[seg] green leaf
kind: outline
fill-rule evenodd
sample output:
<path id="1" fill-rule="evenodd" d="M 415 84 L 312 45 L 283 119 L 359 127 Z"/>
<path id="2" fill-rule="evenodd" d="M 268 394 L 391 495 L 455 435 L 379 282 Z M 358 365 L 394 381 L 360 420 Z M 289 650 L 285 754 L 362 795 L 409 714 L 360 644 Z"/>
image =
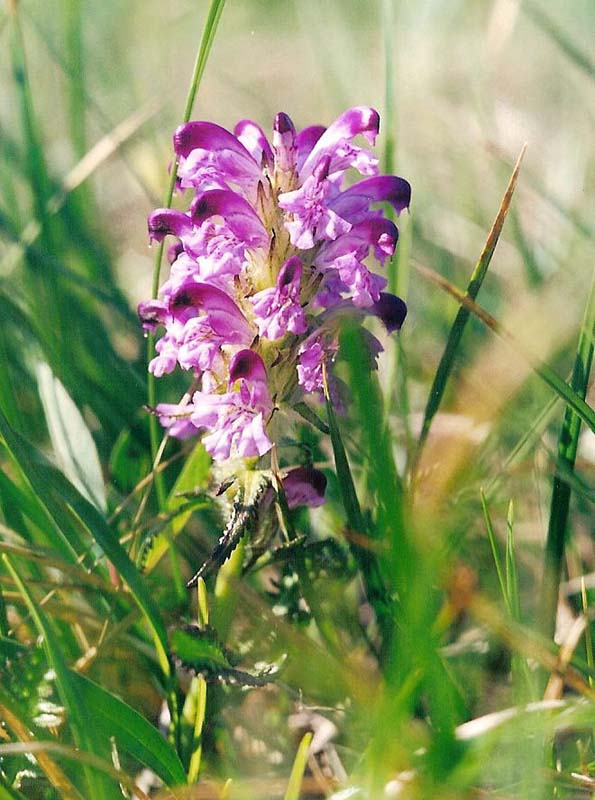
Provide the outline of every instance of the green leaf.
<path id="1" fill-rule="evenodd" d="M 307 732 L 301 739 L 293 764 L 284 800 L 299 800 L 301 789 L 301 785 L 307 763 L 308 753 L 313 737 L 313 732 Z"/>
<path id="2" fill-rule="evenodd" d="M 432 421 L 441 403 L 449 376 L 450 376 L 464 331 L 471 313 L 463 304 L 459 309 L 451 328 L 444 351 L 437 369 L 431 389 L 428 396 L 418 447 L 418 452 L 422 448 L 427 438 Z M 474 300 L 477 296 L 489 267 L 505 221 L 515 188 L 525 147 L 523 147 L 515 166 L 502 200 L 501 204 L 478 261 L 471 275 L 467 289 L 466 296 Z"/>
<path id="3" fill-rule="evenodd" d="M 172 629 L 170 633 L 170 643 L 172 657 L 177 666 L 196 674 L 201 674 L 208 680 L 217 680 L 249 686 L 261 686 L 270 682 L 279 665 L 275 663 L 258 673 L 248 672 L 238 669 L 234 665 L 238 658 L 229 654 L 220 641 L 217 633 L 211 626 L 199 627 L 195 625 L 186 625 Z"/>
<path id="4" fill-rule="evenodd" d="M 99 511 L 90 503 L 58 472 L 24 439 L 11 429 L 4 416 L 0 411 L 0 432 L 8 450 L 59 529 L 75 530 L 74 523 L 99 545 L 128 586 L 132 596 L 144 615 L 154 639 L 158 660 L 165 676 L 170 676 L 171 670 L 167 654 L 167 640 L 159 612 L 140 574 L 120 544 L 116 533 L 112 531 Z M 79 542 L 69 542 L 77 555 L 86 549 L 79 537 Z"/>
<path id="5" fill-rule="evenodd" d="M 202 443 L 198 442 L 187 459 L 169 495 L 166 506 L 167 513 L 172 514 L 186 502 L 185 494 L 206 487 L 210 471 L 211 460 Z M 190 518 L 193 508 L 189 503 L 189 508 L 172 519 L 168 526 L 166 531 L 155 536 L 143 553 L 143 567 L 145 572 L 151 572 L 167 551 L 171 538 L 180 534 Z"/>
<path id="6" fill-rule="evenodd" d="M 219 640 L 216 631 L 211 627 L 200 628 L 194 625 L 187 625 L 182 627 L 175 628 L 170 635 L 170 646 L 173 657 L 180 666 L 198 673 L 204 673 L 210 676 L 217 676 L 233 668 L 229 658 Z"/>
<path id="7" fill-rule="evenodd" d="M 119 750 L 125 751 L 153 771 L 170 787 L 187 782 L 185 772 L 177 754 L 169 742 L 140 714 L 126 703 L 87 678 L 71 671 L 70 678 L 82 701 L 87 717 L 93 728 L 94 733 L 104 737 L 107 742 L 113 736 Z"/>
<path id="8" fill-rule="evenodd" d="M 103 750 L 98 748 L 96 740 L 92 734 L 81 696 L 62 655 L 62 649 L 51 622 L 41 609 L 26 586 L 23 578 L 17 570 L 11 558 L 5 553 L 2 558 L 26 604 L 39 634 L 43 636 L 43 642 L 49 666 L 54 670 L 59 693 L 66 710 L 68 722 L 77 745 L 80 749 L 96 755 L 104 755 Z M 100 800 L 113 798 L 116 788 L 112 782 L 84 767 L 89 798 Z"/>
<path id="9" fill-rule="evenodd" d="M 102 512 L 106 512 L 107 504 L 100 462 L 94 441 L 81 414 L 62 384 L 53 374 L 49 366 L 44 363 L 38 363 L 36 371 L 39 390 L 55 455 L 62 472 L 79 491 Z"/>
<path id="10" fill-rule="evenodd" d="M 567 526 L 573 477 L 581 426 L 581 415 L 569 403 L 565 411 L 563 422 L 558 441 L 558 454 L 559 470 L 554 479 L 550 508 L 546 546 L 544 581 L 542 593 L 542 631 L 553 637 L 555 626 L 558 602 L 559 586 L 562 574 L 567 538 Z M 574 392 L 582 401 L 586 397 L 594 353 L 595 331 L 595 272 L 594 272 L 581 328 L 569 391 Z"/>

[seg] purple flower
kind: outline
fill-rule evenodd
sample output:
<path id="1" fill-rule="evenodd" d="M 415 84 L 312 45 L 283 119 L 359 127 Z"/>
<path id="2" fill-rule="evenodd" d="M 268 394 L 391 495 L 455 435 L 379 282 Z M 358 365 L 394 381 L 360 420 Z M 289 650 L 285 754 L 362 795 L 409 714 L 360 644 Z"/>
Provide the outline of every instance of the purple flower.
<path id="1" fill-rule="evenodd" d="M 308 177 L 300 189 L 279 195 L 278 202 L 280 208 L 291 215 L 286 223 L 286 227 L 290 234 L 291 243 L 299 249 L 309 249 L 313 247 L 316 240 L 334 239 L 350 230 L 351 224 L 341 217 L 330 208 L 330 201 L 336 193 L 336 187 L 328 178 L 331 159 L 327 154 L 321 160 L 313 174 Z"/>
<path id="2" fill-rule="evenodd" d="M 191 436 L 196 435 L 196 428 L 190 418 L 193 408 L 190 404 L 183 406 L 172 404 L 162 403 L 157 405 L 155 411 L 158 416 L 160 424 L 167 429 L 169 436 L 182 440 Z"/>
<path id="3" fill-rule="evenodd" d="M 179 127 L 174 136 L 178 188 L 191 190 L 187 211 L 158 208 L 148 217 L 149 240 L 162 242 L 167 235 L 176 238 L 169 250 L 170 272 L 158 298 L 139 304 L 139 316 L 146 331 L 164 330 L 148 369 L 159 377 L 179 367 L 192 371 L 202 386 L 184 410 L 163 403 L 155 410 L 172 436 L 184 437 L 196 430 L 215 459 L 262 456 L 273 446 L 266 429 L 275 397 L 282 415 L 285 403 L 299 401 L 298 394 L 320 393 L 323 383 L 323 368 L 336 353 L 339 330 L 345 315 L 360 326 L 371 313 L 381 319 L 389 332 L 401 328 L 407 310 L 402 300 L 384 292 L 386 281 L 374 268 L 393 255 L 399 235 L 395 224 L 384 217 L 383 204 L 389 204 L 398 214 L 409 206 L 411 187 L 402 177 L 378 175 L 378 159 L 358 141 L 359 136 L 372 146 L 379 131 L 379 114 L 367 105 L 346 110 L 327 128 L 316 124 L 298 131 L 287 114 L 280 112 L 274 119 L 271 141 L 254 121 L 243 119 L 230 131 L 207 121 L 192 121 Z M 324 475 L 301 468 L 286 477 L 286 492 L 298 502 L 322 503 Z M 372 369 L 383 345 L 363 328 L 371 356 L 362 369 Z M 354 182 L 346 178 L 348 170 L 364 176 Z M 297 338 L 278 345 L 288 333 Z"/>
<path id="4" fill-rule="evenodd" d="M 283 477 L 283 488 L 286 496 L 288 507 L 292 509 L 301 506 L 317 507 L 323 505 L 325 501 L 325 493 L 327 482 L 326 476 L 319 470 L 311 466 L 302 466 L 291 470 Z"/>
<path id="5" fill-rule="evenodd" d="M 233 186 L 248 194 L 252 194 L 262 177 L 260 166 L 238 138 L 224 128 L 209 122 L 196 121 L 181 125 L 174 134 L 174 148 L 178 158 L 178 177 L 182 188 L 194 188 L 200 191 L 211 189 L 226 189 Z"/>
<path id="6" fill-rule="evenodd" d="M 364 136 L 370 144 L 374 143 L 379 130 L 380 119 L 377 111 L 369 107 L 361 106 L 349 109 L 337 118 L 324 132 L 317 140 L 300 170 L 300 176 L 303 180 L 313 173 L 322 159 L 328 157 L 330 160 L 328 172 L 335 172 L 353 167 L 363 174 L 377 175 L 377 159 L 367 151 L 355 146 L 350 143 L 353 138 L 360 134 Z"/>
<path id="7" fill-rule="evenodd" d="M 402 299 L 389 293 L 381 293 L 378 301 L 374 303 L 372 310 L 375 315 L 382 321 L 389 333 L 400 330 L 403 324 L 407 314 L 407 305 Z"/>
<path id="8" fill-rule="evenodd" d="M 302 267 L 300 259 L 295 256 L 287 260 L 279 272 L 277 279 L 276 286 L 257 293 L 250 299 L 254 307 L 254 312 L 260 335 L 270 340 L 275 340 L 284 336 L 288 331 L 294 334 L 301 334 L 305 332 L 307 327 L 304 312 L 299 302 Z"/>
<path id="9" fill-rule="evenodd" d="M 203 443 L 207 451 L 219 462 L 233 455 L 244 457 L 261 456 L 270 450 L 272 443 L 265 432 L 265 423 L 272 410 L 272 405 L 266 380 L 266 372 L 261 357 L 249 350 L 242 350 L 235 355 L 230 365 L 230 391 L 220 394 L 199 391 L 194 394 L 191 421 L 198 428 L 206 428 L 210 433 L 202 438 Z M 237 379 L 239 386 L 237 390 L 231 388 Z"/>
<path id="10" fill-rule="evenodd" d="M 329 352 L 323 345 L 319 339 L 315 338 L 310 341 L 304 342 L 298 352 L 299 359 L 297 367 L 298 383 L 307 393 L 311 393 L 323 390 L 323 365 L 329 356 Z"/>

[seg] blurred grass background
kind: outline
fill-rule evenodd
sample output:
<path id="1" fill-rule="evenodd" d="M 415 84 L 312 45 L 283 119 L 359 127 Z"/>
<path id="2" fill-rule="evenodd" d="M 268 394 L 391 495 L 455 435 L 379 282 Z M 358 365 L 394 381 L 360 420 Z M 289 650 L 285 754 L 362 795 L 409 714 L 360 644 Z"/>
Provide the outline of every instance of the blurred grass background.
<path id="1" fill-rule="evenodd" d="M 427 398 L 458 304 L 415 270 L 427 266 L 464 290 L 495 216 L 514 163 L 525 141 L 528 146 L 509 216 L 478 300 L 527 349 L 569 378 L 593 269 L 594 170 L 593 3 L 589 0 L 467 0 L 365 3 L 352 1 L 227 2 L 192 115 L 230 127 L 247 116 L 269 130 L 276 111 L 289 112 L 298 127 L 331 121 L 349 105 L 375 105 L 383 121 L 379 151 L 414 188 L 411 215 L 401 217 L 398 268 L 390 278 L 409 303 L 409 316 L 398 342 L 388 342 L 380 377 L 396 459 L 407 482 Z M 16 27 L 9 2 L 1 12 L 0 111 L 0 356 L 3 367 L 0 406 L 13 427 L 46 452 L 50 452 L 35 370 L 37 360 L 46 360 L 84 414 L 100 455 L 110 512 L 150 469 L 146 424 L 145 348 L 133 308 L 151 293 L 153 254 L 147 244 L 145 217 L 164 197 L 173 129 L 178 125 L 208 5 L 191 0 L 104 2 L 20 0 Z M 453 612 L 464 585 L 478 586 L 495 605 L 501 601 L 479 493 L 483 487 L 502 552 L 508 530 L 517 572 L 522 622 L 533 629 L 539 615 L 544 546 L 563 405 L 520 355 L 472 317 L 462 340 L 454 370 L 419 466 L 415 491 L 407 493 L 413 566 L 406 574 L 412 596 L 403 618 L 411 625 L 409 647 L 420 650 L 394 679 L 401 692 L 378 707 L 387 735 L 369 749 L 368 689 L 379 677 L 360 648 L 343 676 L 309 673 L 305 699 L 332 706 L 347 688 L 356 699 L 345 730 L 335 710 L 347 771 L 368 775 L 372 793 L 396 771 L 409 769 L 419 748 L 443 750 L 414 796 L 462 797 L 482 760 L 466 761 L 441 729 L 541 694 L 520 666 L 511 685 L 508 657 L 520 647 L 510 628 L 502 646 L 485 634 L 486 619 L 472 620 Z M 232 758 L 220 742 L 208 741 L 209 752 L 221 754 L 214 773 L 258 776 L 292 762 L 284 721 L 296 697 L 255 692 L 228 704 L 227 732 L 248 731 Z M 595 451 L 592 433 L 582 433 L 569 521 L 567 565 L 571 602 L 560 607 L 570 618 L 581 610 L 580 577 L 586 575 L 587 606 L 595 586 L 592 537 Z M 147 677 L 146 642 L 132 646 L 138 682 L 117 638 L 93 675 L 154 719 L 158 701 Z M 498 746 L 502 759 L 480 776 L 494 796 L 541 796 L 541 782 L 525 787 L 514 745 L 524 738 L 521 721 Z M 363 507 L 367 507 L 366 411 L 364 395 L 343 425 Z M 191 527 L 181 548 L 190 567 L 217 535 L 209 517 Z M 235 637 L 258 640 L 270 622 L 252 585 L 244 598 L 255 619 Z M 5 481 L 1 502 L 5 526 L 20 532 L 31 528 Z M 344 585 L 327 587 L 326 612 L 348 639 L 350 622 L 342 621 Z M 339 535 L 343 522 L 337 503 L 314 516 L 313 529 Z M 428 699 L 413 688 L 416 659 L 423 663 L 436 692 Z M 307 646 L 297 637 L 287 681 L 297 692 L 304 667 L 297 654 Z M 159 399 L 175 399 L 185 387 L 179 375 L 158 385 Z M 88 152 L 89 177 L 65 195 L 63 189 Z M 167 589 L 160 598 L 167 623 L 182 613 Z M 451 650 L 446 662 L 429 671 L 437 641 Z M 426 705 L 439 712 L 427 731 L 420 728 Z M 542 775 L 541 750 L 526 759 Z M 151 500 L 145 525 L 155 524 Z M 67 658 L 73 658 L 78 646 L 70 640 Z M 568 763 L 580 763 L 577 745 Z M 92 149 L 103 140 L 107 153 Z M 519 648 L 521 657 L 541 658 Z"/>

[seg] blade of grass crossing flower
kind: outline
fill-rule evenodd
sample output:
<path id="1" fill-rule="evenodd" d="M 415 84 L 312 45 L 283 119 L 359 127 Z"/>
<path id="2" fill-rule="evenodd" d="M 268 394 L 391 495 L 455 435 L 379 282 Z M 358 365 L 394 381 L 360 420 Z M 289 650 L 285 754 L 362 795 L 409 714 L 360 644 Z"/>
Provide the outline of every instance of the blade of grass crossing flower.
<path id="1" fill-rule="evenodd" d="M 301 739 L 293 764 L 286 792 L 284 796 L 284 800 L 299 800 L 301 792 L 301 786 L 304 774 L 307 764 L 309 750 L 313 737 L 313 733 L 308 732 Z"/>
<path id="2" fill-rule="evenodd" d="M 505 328 L 489 313 L 447 280 L 432 270 L 420 264 L 416 264 L 416 269 L 419 273 L 439 286 L 454 297 L 489 328 L 510 344 L 530 364 L 532 368 L 566 403 L 573 412 L 595 433 L 595 412 L 575 390 L 570 386 L 548 365 L 538 360 L 524 349 L 511 333 Z"/>
<path id="3" fill-rule="evenodd" d="M 328 378 L 326 366 L 323 362 L 323 387 L 332 447 L 340 490 L 349 528 L 348 543 L 361 573 L 368 599 L 375 610 L 382 635 L 384 650 L 388 651 L 393 632 L 392 605 L 383 581 L 377 557 L 370 546 L 366 547 L 359 542 L 360 538 L 366 535 L 367 530 L 361 510 L 349 464 L 338 425 L 328 386 Z"/>
<path id="4" fill-rule="evenodd" d="M 86 125 L 85 78 L 82 36 L 82 5 L 81 0 L 62 0 L 61 4 L 64 30 L 65 53 L 68 59 L 68 72 L 70 80 L 68 82 L 68 117 L 70 137 L 75 154 L 78 158 L 82 158 L 87 149 L 86 138 Z"/>
<path id="5" fill-rule="evenodd" d="M 418 447 L 419 452 L 424 444 L 429 432 L 432 421 L 441 403 L 449 376 L 452 370 L 454 362 L 470 313 L 469 309 L 463 305 L 458 311 L 450 331 L 444 352 L 439 363 L 427 401 Z M 524 146 L 518 158 L 502 200 L 501 204 L 479 259 L 472 273 L 467 289 L 466 296 L 473 300 L 477 297 L 491 261 L 505 221 L 515 188 L 526 146 Z"/>
<path id="6" fill-rule="evenodd" d="M 103 755 L 102 750 L 98 751 L 95 738 L 90 732 L 89 720 L 85 712 L 84 702 L 74 682 L 64 660 L 60 643 L 57 638 L 52 624 L 38 605 L 26 585 L 10 556 L 3 554 L 2 560 L 13 578 L 25 602 L 39 634 L 43 637 L 43 642 L 49 666 L 54 670 L 59 694 L 66 709 L 68 722 L 77 746 L 82 750 L 97 755 Z M 112 783 L 94 772 L 87 767 L 83 767 L 89 800 L 109 800 L 114 797 L 115 788 Z"/>
<path id="7" fill-rule="evenodd" d="M 543 611 L 542 630 L 546 635 L 554 635 L 560 579 L 562 574 L 567 535 L 567 530 L 571 491 L 571 486 L 561 473 L 554 477 L 545 553 L 545 566 L 542 607 Z M 593 359 L 595 336 L 595 270 L 593 276 L 580 333 L 570 386 L 563 385 L 582 401 L 586 396 Z M 577 408 L 568 403 L 565 413 L 558 443 L 558 460 L 566 472 L 573 473 L 576 459 L 581 423 L 581 418 L 595 430 L 591 422 L 580 415 Z"/>
<path id="8" fill-rule="evenodd" d="M 184 124 L 190 119 L 197 91 L 203 75 L 222 12 L 225 4 L 225 0 L 212 0 L 203 31 L 186 100 L 183 117 Z M 156 249 L 152 285 L 152 297 L 157 297 L 158 293 L 162 260 L 164 249 L 163 240 Z M 158 421 L 152 414 L 149 419 L 151 452 L 153 463 L 156 460 L 160 444 Z M 163 511 L 167 502 L 165 485 L 162 473 L 155 473 L 154 480 L 159 508 Z M 174 157 L 164 205 L 167 209 L 171 206 L 177 173 L 176 161 Z M 150 372 L 147 379 L 147 400 L 150 408 L 156 407 L 156 388 L 154 375 Z M 170 543 L 170 551 L 174 576 L 180 575 L 177 552 L 174 543 Z M 147 361 L 151 359 L 154 353 L 155 339 L 154 334 L 149 334 L 147 341 Z M 178 578 L 177 583 L 178 593 L 183 596 L 183 586 Z"/>
<path id="9" fill-rule="evenodd" d="M 385 80 L 384 95 L 384 119 L 385 137 L 383 167 L 383 172 L 387 174 L 394 174 L 394 169 L 396 145 L 396 123 L 394 109 L 394 43 L 395 21 L 395 5 L 393 0 L 381 0 L 381 7 L 384 53 L 384 76 Z"/>
<path id="10" fill-rule="evenodd" d="M 406 573 L 410 566 L 411 556 L 406 538 L 403 504 L 403 489 L 393 456 L 391 436 L 387 426 L 383 402 L 377 377 L 373 372 L 363 379 L 361 374 L 362 364 L 366 363 L 366 346 L 359 329 L 351 327 L 344 330 L 341 336 L 340 351 L 347 362 L 350 378 L 350 388 L 358 416 L 358 420 L 365 451 L 367 468 L 365 472 L 368 492 L 374 499 L 376 525 L 374 534 L 387 554 L 390 565 L 388 572 L 394 579 L 393 591 L 402 592 L 406 586 Z"/>

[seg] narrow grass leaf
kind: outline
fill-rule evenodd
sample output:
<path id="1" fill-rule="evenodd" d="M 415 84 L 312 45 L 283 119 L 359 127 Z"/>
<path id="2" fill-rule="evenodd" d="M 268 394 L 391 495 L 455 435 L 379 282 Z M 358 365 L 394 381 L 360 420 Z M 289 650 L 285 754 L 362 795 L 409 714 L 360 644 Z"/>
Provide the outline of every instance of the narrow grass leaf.
<path id="1" fill-rule="evenodd" d="M 551 501 L 545 552 L 545 565 L 542 607 L 543 611 L 542 628 L 543 632 L 552 635 L 554 631 L 558 601 L 559 586 L 562 573 L 567 537 L 567 531 L 571 492 L 571 482 L 564 476 L 565 472 L 572 475 L 574 471 L 581 425 L 581 415 L 568 402 L 558 442 L 558 461 L 561 468 L 554 479 Z M 595 270 L 592 281 L 581 328 L 569 391 L 573 391 L 582 402 L 586 396 L 592 366 L 595 338 Z M 593 431 L 593 426 L 585 419 Z"/>
<path id="2" fill-rule="evenodd" d="M 153 570 L 170 547 L 172 539 L 180 534 L 191 517 L 194 505 L 186 502 L 186 494 L 205 488 L 209 477 L 211 460 L 202 443 L 198 442 L 191 453 L 186 459 L 182 468 L 167 499 L 166 506 L 167 513 L 175 516 L 168 525 L 166 530 L 156 535 L 144 560 L 144 569 L 146 573 Z M 181 510 L 185 504 L 189 509 L 176 514 L 176 511 Z"/>
<path id="3" fill-rule="evenodd" d="M 498 580 L 502 596 L 507 609 L 510 613 L 509 597 L 507 589 L 496 537 L 484 492 L 481 490 L 480 494 L 482 507 L 489 541 L 492 552 Z"/>
<path id="4" fill-rule="evenodd" d="M 428 398 L 423 420 L 418 449 L 421 450 L 429 432 L 432 421 L 442 401 L 447 382 L 450 375 L 461 340 L 470 315 L 469 309 L 463 304 L 458 311 L 450 331 L 445 348 L 437 369 Z M 477 296 L 489 267 L 505 221 L 516 185 L 521 164 L 525 151 L 526 145 L 520 153 L 505 192 L 499 209 L 479 259 L 472 273 L 465 296 L 474 301 Z"/>
<path id="5" fill-rule="evenodd" d="M 155 772 L 169 788 L 186 782 L 186 773 L 178 756 L 170 743 L 138 712 L 123 701 L 83 675 L 71 671 L 70 679 L 83 703 L 86 712 L 93 721 L 94 735 L 103 737 L 106 743 L 114 736 L 119 751 L 124 751 Z"/>
<path id="6" fill-rule="evenodd" d="M 61 699 L 66 709 L 68 722 L 78 747 L 87 752 L 101 756 L 102 752 L 98 750 L 96 741 L 90 731 L 88 718 L 86 714 L 83 700 L 64 660 L 61 644 L 56 635 L 52 624 L 41 609 L 29 590 L 11 558 L 6 554 L 2 554 L 2 560 L 13 578 L 27 606 L 29 612 L 39 633 L 43 638 L 43 644 L 46 651 L 48 664 L 55 672 L 57 685 Z M 88 796 L 91 800 L 110 800 L 114 795 L 115 786 L 85 767 Z"/>
<path id="7" fill-rule="evenodd" d="M 93 438 L 80 412 L 60 381 L 55 377 L 47 364 L 39 363 L 36 370 L 39 389 L 53 448 L 60 467 L 66 477 L 82 494 L 102 512 L 107 512 L 107 503 L 100 461 Z"/>
<path id="8" fill-rule="evenodd" d="M 505 328 L 488 312 L 476 303 L 468 296 L 436 272 L 420 264 L 416 264 L 416 270 L 422 275 L 439 286 L 455 298 L 489 328 L 512 346 L 516 352 L 522 355 L 532 368 L 566 403 L 573 412 L 595 433 L 595 412 L 575 390 L 570 386 L 550 367 L 527 352 L 509 331 Z"/>
<path id="9" fill-rule="evenodd" d="M 593 651 L 593 645 L 591 633 L 591 621 L 589 613 L 589 608 L 588 599 L 584 576 L 581 576 L 581 598 L 583 613 L 585 620 L 585 647 L 587 663 L 591 672 L 588 677 L 589 683 L 592 689 L 594 683 L 592 675 L 595 665 L 595 661 Z"/>
<path id="10" fill-rule="evenodd" d="M 190 695 L 192 695 L 194 700 L 194 719 L 192 749 L 189 765 L 187 782 L 191 785 L 197 782 L 199 775 L 202 758 L 202 733 L 206 712 L 207 690 L 207 684 L 203 676 L 197 676 L 192 681 Z"/>
<path id="11" fill-rule="evenodd" d="M 211 0 L 210 6 L 196 58 L 185 104 L 182 122 L 188 122 L 191 115 L 197 91 L 203 76 L 208 58 L 226 0 Z M 157 297 L 158 293 L 162 260 L 165 245 L 163 240 L 156 249 L 153 272 L 152 287 L 152 296 Z M 156 461 L 159 450 L 159 435 L 158 422 L 155 416 L 151 415 L 149 422 L 150 428 L 150 438 L 153 469 L 157 466 Z M 171 206 L 177 174 L 177 164 L 175 156 L 170 172 L 170 177 L 163 207 L 169 208 Z M 166 506 L 166 495 L 163 477 L 160 473 L 155 473 L 155 487 L 160 510 L 164 510 Z M 155 378 L 153 373 L 149 373 L 147 381 L 147 400 L 149 407 L 154 408 L 156 404 L 156 395 Z M 150 334 L 147 340 L 147 362 L 153 357 L 155 342 L 154 336 Z"/>
<path id="12" fill-rule="evenodd" d="M 29 720 L 23 718 L 23 709 L 13 699 L 0 683 L 0 716 L 3 722 L 23 744 L 34 741 L 31 731 L 33 726 Z M 61 768 L 46 752 L 39 752 L 37 762 L 53 787 L 60 792 L 62 797 L 66 800 L 84 800 L 81 795 Z M 14 795 L 5 795 L 9 797 L 22 797 L 18 792 Z"/>
<path id="13" fill-rule="evenodd" d="M 313 732 L 307 732 L 301 739 L 293 764 L 286 792 L 284 796 L 284 800 L 299 800 L 301 792 L 301 787 L 304 774 L 307 764 L 309 750 L 313 737 Z"/>
<path id="14" fill-rule="evenodd" d="M 361 545 L 361 538 L 366 536 L 367 528 L 363 517 L 349 463 L 339 428 L 328 385 L 328 377 L 325 364 L 323 362 L 323 385 L 331 442 L 342 500 L 346 515 L 349 532 L 347 537 L 350 548 L 361 572 L 368 598 L 377 615 L 385 648 L 387 650 L 393 631 L 392 606 L 382 577 L 378 560 L 371 546 Z"/>
<path id="15" fill-rule="evenodd" d="M 0 758 L 12 755 L 29 754 L 37 758 L 42 753 L 52 753 L 79 765 L 91 767 L 95 775 L 108 777 L 114 781 L 114 789 L 117 794 L 110 795 L 109 800 L 122 796 L 121 790 L 115 788 L 117 783 L 134 793 L 135 800 L 150 800 L 148 795 L 140 788 L 130 776 L 113 766 L 106 759 L 72 746 L 52 741 L 32 741 L 27 743 L 20 742 L 5 744 L 0 744 Z M 80 800 L 80 795 L 76 794 L 75 796 L 64 796 L 64 800 Z M 92 800 L 92 796 L 85 796 L 84 800 Z"/>
<path id="16" fill-rule="evenodd" d="M 573 63 L 592 79 L 595 79 L 595 65 L 591 60 L 588 55 L 581 50 L 552 18 L 539 6 L 531 0 L 525 0 L 520 6 L 532 20 L 558 47 L 570 60 Z"/>
<path id="17" fill-rule="evenodd" d="M 507 520 L 506 562 L 506 586 L 509 608 L 514 619 L 518 622 L 520 621 L 520 606 L 518 584 L 518 576 L 516 564 L 514 536 L 514 513 L 512 500 L 510 501 L 508 509 Z"/>
<path id="18" fill-rule="evenodd" d="M 50 467 L 39 453 L 21 437 L 12 430 L 0 412 L 0 432 L 10 453 L 60 530 L 65 525 L 72 531 L 74 521 L 99 545 L 130 589 L 131 594 L 143 613 L 153 636 L 159 662 L 165 676 L 169 676 L 171 671 L 167 653 L 167 640 L 159 612 L 140 574 L 119 543 L 116 533 L 110 529 L 101 513 L 90 503 L 58 472 Z M 76 555 L 87 547 L 79 537 L 74 548 Z"/>

